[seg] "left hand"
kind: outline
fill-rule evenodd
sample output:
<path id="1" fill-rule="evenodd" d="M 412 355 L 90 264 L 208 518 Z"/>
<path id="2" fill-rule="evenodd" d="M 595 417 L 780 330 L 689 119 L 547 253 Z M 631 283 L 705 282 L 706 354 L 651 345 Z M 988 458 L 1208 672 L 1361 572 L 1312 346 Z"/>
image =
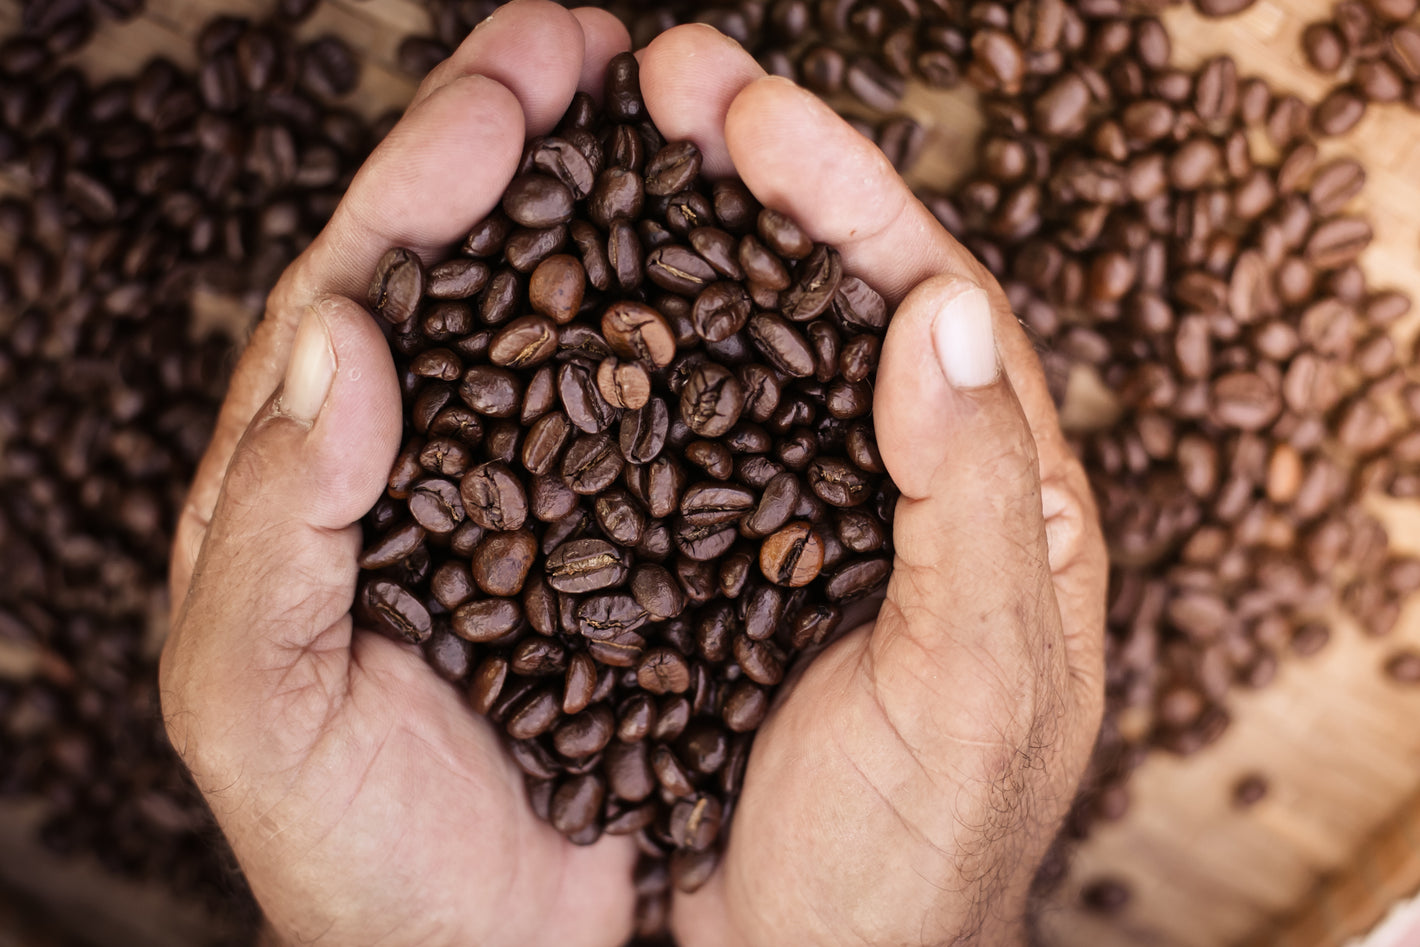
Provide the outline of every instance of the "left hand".
<path id="1" fill-rule="evenodd" d="M 547 0 L 514 0 L 474 32 L 451 59 L 429 75 L 403 119 L 363 167 L 326 229 L 283 276 L 239 365 L 178 529 L 171 570 L 174 618 L 160 668 L 162 704 L 170 736 L 216 816 L 279 943 L 611 946 L 625 940 L 632 922 L 634 845 L 622 837 L 579 848 L 534 816 L 521 777 L 490 723 L 472 714 L 460 693 L 437 676 L 417 650 L 351 628 L 362 517 L 381 495 L 403 431 L 400 395 L 387 341 L 361 303 L 379 257 L 391 246 L 407 246 L 434 260 L 496 206 L 517 166 L 525 139 L 554 127 L 578 87 L 598 90 L 607 60 L 630 44 L 624 28 L 603 10 L 567 11 Z"/>

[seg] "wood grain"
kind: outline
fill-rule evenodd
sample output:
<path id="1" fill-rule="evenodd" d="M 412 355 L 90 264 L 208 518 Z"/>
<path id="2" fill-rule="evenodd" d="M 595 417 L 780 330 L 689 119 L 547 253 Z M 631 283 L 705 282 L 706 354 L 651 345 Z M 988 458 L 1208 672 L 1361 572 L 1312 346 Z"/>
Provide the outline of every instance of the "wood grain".
<path id="1" fill-rule="evenodd" d="M 1367 904 L 1415 889 L 1420 874 L 1373 838 L 1378 830 L 1419 806 L 1409 803 L 1420 787 L 1420 691 L 1391 684 L 1378 672 L 1386 656 L 1402 643 L 1420 646 L 1420 607 L 1411 603 L 1392 638 L 1375 641 L 1342 617 L 1336 619 L 1332 645 L 1313 658 L 1285 661 L 1275 683 L 1260 693 L 1240 694 L 1230 703 L 1235 723 L 1214 748 L 1186 761 L 1155 754 L 1130 783 L 1135 805 L 1123 821 L 1101 827 L 1078 852 L 1071 874 L 1042 919 L 1050 943 L 1066 947 L 1216 947 L 1244 942 L 1283 943 L 1297 947 L 1323 947 L 1374 921 L 1353 891 L 1360 884 Z M 1398 106 L 1374 109 L 1346 139 L 1324 143 L 1323 154 L 1358 154 L 1370 170 L 1368 187 L 1354 208 L 1371 215 L 1378 239 L 1362 261 L 1375 286 L 1398 286 L 1420 299 L 1420 117 Z M 1262 0 L 1242 16 L 1219 22 L 1202 21 L 1188 7 L 1166 14 L 1180 67 L 1223 52 L 1235 57 L 1244 75 L 1259 75 L 1314 102 L 1332 83 L 1306 69 L 1297 46 L 1303 25 L 1328 15 L 1330 0 Z M 396 47 L 404 36 L 427 28 L 427 15 L 414 0 L 330 0 L 299 31 L 306 39 L 329 32 L 344 37 L 367 59 L 362 83 L 344 104 L 372 118 L 407 101 L 415 85 L 396 69 Z M 215 11 L 259 17 L 271 9 L 270 0 L 149 0 L 149 12 L 131 24 L 107 24 L 80 58 L 94 78 L 128 75 L 153 54 L 192 67 L 194 33 Z M 967 170 L 981 123 L 970 92 L 941 94 L 913 88 L 903 106 L 928 128 L 928 151 L 910 179 L 941 184 Z M 1131 883 L 1136 895 L 1122 915 L 1104 920 L 1077 909 L 1080 886 L 1107 874 Z M 1399 546 L 1420 553 L 1420 510 L 1413 504 L 1375 501 Z M 1231 807 L 1231 788 L 1241 774 L 1264 773 L 1273 787 L 1266 800 L 1244 813 Z M 1343 872 L 1365 845 L 1371 863 L 1397 866 L 1391 874 L 1369 867 L 1369 887 Z M 0 34 L 12 31 L 18 18 L 18 0 L 0 0 Z M 1407 352 L 1420 325 L 1418 312 L 1395 328 Z M 1306 912 L 1327 891 L 1329 909 Z M 16 855 L 7 849 L 0 864 L 14 869 Z M 24 667 L 25 655 L 7 655 L 9 664 Z M 1321 889 L 1321 879 L 1340 873 L 1335 885 Z M 88 911 L 113 899 L 88 899 Z M 87 878 L 85 891 L 104 883 Z M 0 190 L 23 183 L 0 181 Z"/>

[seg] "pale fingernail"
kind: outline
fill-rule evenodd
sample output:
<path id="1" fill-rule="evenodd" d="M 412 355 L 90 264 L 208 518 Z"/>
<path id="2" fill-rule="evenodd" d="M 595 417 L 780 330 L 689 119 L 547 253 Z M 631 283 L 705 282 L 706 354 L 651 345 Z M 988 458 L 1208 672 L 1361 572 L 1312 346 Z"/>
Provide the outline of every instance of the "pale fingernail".
<path id="1" fill-rule="evenodd" d="M 279 407 L 282 414 L 300 421 L 311 422 L 317 417 L 328 394 L 336 371 L 336 359 L 326 323 L 313 307 L 308 307 L 302 317 L 293 342 Z"/>
<path id="2" fill-rule="evenodd" d="M 946 378 L 955 389 L 970 389 L 988 386 L 997 380 L 1000 370 L 989 298 L 983 289 L 963 279 L 958 285 L 949 289 L 933 322 L 932 335 L 938 361 Z"/>

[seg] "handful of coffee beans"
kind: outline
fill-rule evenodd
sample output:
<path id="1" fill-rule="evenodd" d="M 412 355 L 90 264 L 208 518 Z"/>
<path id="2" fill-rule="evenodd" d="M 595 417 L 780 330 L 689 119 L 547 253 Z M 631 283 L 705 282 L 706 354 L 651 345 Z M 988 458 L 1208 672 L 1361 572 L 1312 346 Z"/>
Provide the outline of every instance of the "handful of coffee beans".
<path id="1" fill-rule="evenodd" d="M 604 833 L 634 834 L 646 858 L 638 872 L 643 932 L 660 926 L 669 885 L 693 891 L 711 874 L 739 788 L 752 740 L 791 661 L 827 640 L 841 624 L 843 604 L 879 591 L 891 570 L 891 516 L 897 495 L 877 452 L 871 418 L 872 380 L 888 316 L 884 299 L 783 215 L 760 206 L 739 181 L 703 181 L 700 154 L 691 142 L 666 142 L 645 114 L 635 58 L 625 53 L 610 63 L 602 109 L 580 93 L 553 134 L 530 141 L 499 208 L 471 231 L 457 256 L 427 268 L 407 249 L 390 250 L 372 281 L 368 303 L 390 325 L 405 405 L 406 437 L 383 498 L 369 516 L 356 614 L 364 626 L 422 646 L 439 674 L 466 686 L 471 705 L 504 730 L 537 812 L 574 842 L 590 845 Z"/>

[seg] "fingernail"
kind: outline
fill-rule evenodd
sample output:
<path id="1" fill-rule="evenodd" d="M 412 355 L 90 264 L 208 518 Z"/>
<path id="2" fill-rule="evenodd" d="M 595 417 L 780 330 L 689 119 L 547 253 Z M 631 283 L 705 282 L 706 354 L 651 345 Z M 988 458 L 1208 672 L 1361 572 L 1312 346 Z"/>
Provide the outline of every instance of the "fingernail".
<path id="1" fill-rule="evenodd" d="M 949 383 L 956 389 L 972 389 L 990 385 L 997 380 L 1000 371 L 989 299 L 983 288 L 962 280 L 958 287 L 950 288 L 933 322 L 933 343 L 940 366 Z"/>
<path id="2" fill-rule="evenodd" d="M 313 306 L 303 314 L 294 338 L 280 402 L 281 414 L 308 423 L 316 419 L 329 392 L 336 370 L 336 359 L 326 323 Z"/>

